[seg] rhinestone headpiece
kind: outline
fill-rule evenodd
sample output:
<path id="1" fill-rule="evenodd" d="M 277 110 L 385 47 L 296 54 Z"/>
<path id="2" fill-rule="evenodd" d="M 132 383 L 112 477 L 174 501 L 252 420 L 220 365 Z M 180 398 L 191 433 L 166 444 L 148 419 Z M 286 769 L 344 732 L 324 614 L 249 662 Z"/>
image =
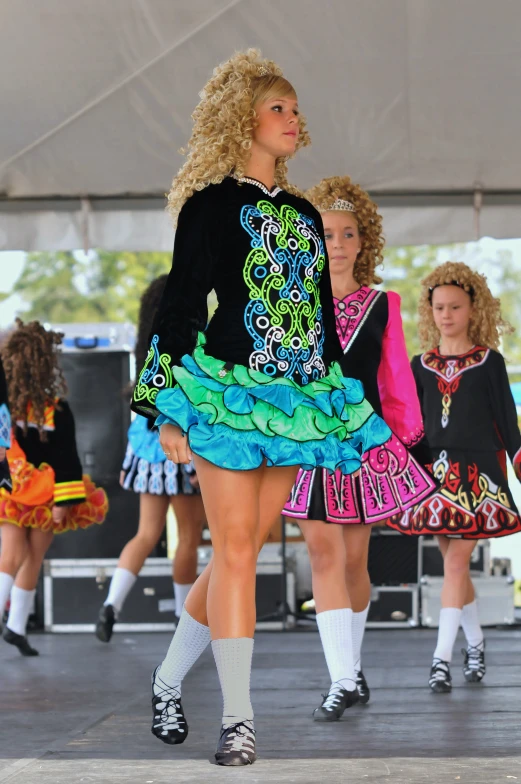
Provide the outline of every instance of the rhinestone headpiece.
<path id="1" fill-rule="evenodd" d="M 336 199 L 333 205 L 322 211 L 344 211 L 356 213 L 356 209 L 352 202 L 342 199 Z"/>
<path id="2" fill-rule="evenodd" d="M 436 288 L 446 285 L 452 285 L 460 288 L 466 292 L 470 297 L 472 302 L 474 301 L 475 295 L 475 291 L 473 287 L 469 284 L 465 284 L 460 282 L 456 280 L 446 282 L 438 283 L 431 287 L 429 287 L 428 294 L 428 299 L 430 304 L 432 305 L 433 293 Z"/>
<path id="3" fill-rule="evenodd" d="M 264 76 L 271 75 L 271 71 L 266 66 L 262 65 L 258 67 L 258 76 Z"/>

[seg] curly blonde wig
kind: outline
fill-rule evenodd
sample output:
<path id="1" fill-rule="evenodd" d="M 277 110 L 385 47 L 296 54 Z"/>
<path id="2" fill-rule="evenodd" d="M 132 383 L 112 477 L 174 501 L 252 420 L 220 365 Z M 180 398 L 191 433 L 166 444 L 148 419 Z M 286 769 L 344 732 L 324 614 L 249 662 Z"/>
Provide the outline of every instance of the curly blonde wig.
<path id="1" fill-rule="evenodd" d="M 194 123 L 187 150 L 181 151 L 187 155 L 187 160 L 174 179 L 168 197 L 168 210 L 175 224 L 180 211 L 186 200 L 196 191 L 204 189 L 207 185 L 221 183 L 226 176 L 233 174 L 237 178 L 244 176 L 245 168 L 249 159 L 256 119 L 255 106 L 259 103 L 273 98 L 296 97 L 295 88 L 283 77 L 281 69 L 272 61 L 263 58 L 257 49 L 249 49 L 244 52 L 239 52 L 215 69 L 212 77 L 200 94 L 201 100 L 192 115 Z M 299 196 L 301 192 L 287 182 L 287 157 L 276 160 L 275 182 L 278 186 Z M 299 135 L 296 150 L 311 143 L 303 115 L 299 115 Z"/>
<path id="2" fill-rule="evenodd" d="M 431 303 L 433 290 L 438 286 L 456 284 L 466 291 L 472 298 L 473 310 L 469 326 L 469 337 L 473 344 L 498 350 L 501 336 L 514 331 L 510 324 L 501 317 L 501 301 L 492 295 L 484 275 L 473 271 L 464 263 L 450 261 L 437 266 L 421 283 L 421 291 L 418 309 L 419 317 L 419 337 L 422 347 L 429 349 L 439 345 L 440 334 L 435 325 Z"/>
<path id="3" fill-rule="evenodd" d="M 22 420 L 26 429 L 27 409 L 30 402 L 32 404 L 35 422 L 38 427 L 41 441 L 45 441 L 47 437 L 43 428 L 45 421 L 45 407 L 67 393 L 67 387 L 63 373 L 58 363 L 58 346 L 62 343 L 63 333 L 47 330 L 36 320 L 25 325 L 20 319 L 16 319 L 16 327 L 9 335 L 2 349 L 2 356 L 8 389 L 9 404 L 13 421 Z"/>
<path id="4" fill-rule="evenodd" d="M 382 218 L 378 211 L 377 206 L 360 186 L 352 182 L 350 178 L 346 176 L 326 178 L 306 192 L 305 197 L 321 212 L 327 212 L 339 198 L 353 203 L 361 241 L 361 250 L 354 265 L 353 276 L 360 285 L 369 285 L 382 283 L 382 279 L 375 274 L 375 268 L 383 263 L 383 250 L 385 242 L 382 231 Z"/>

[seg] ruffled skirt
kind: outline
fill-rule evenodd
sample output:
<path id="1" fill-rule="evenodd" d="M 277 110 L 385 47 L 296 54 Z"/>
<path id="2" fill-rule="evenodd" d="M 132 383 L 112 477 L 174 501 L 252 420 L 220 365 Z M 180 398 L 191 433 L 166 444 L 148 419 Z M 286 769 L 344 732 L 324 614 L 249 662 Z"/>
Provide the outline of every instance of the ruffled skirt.
<path id="1" fill-rule="evenodd" d="M 309 519 L 341 524 L 373 524 L 401 514 L 430 495 L 437 486 L 430 475 L 412 456 L 395 434 L 381 446 L 373 449 L 363 455 L 361 470 L 359 476 L 345 475 L 338 471 L 331 474 L 324 470 L 299 471 L 295 485 L 283 511 L 284 515 L 298 519 Z"/>
<path id="2" fill-rule="evenodd" d="M 108 511 L 108 500 L 105 491 L 94 484 L 88 475 L 83 476 L 86 499 L 81 503 L 64 507 L 66 511 L 63 519 L 59 524 L 53 521 L 52 514 L 54 491 L 54 471 L 50 466 L 43 464 L 37 468 L 27 461 L 22 450 L 16 448 L 7 452 L 13 485 L 12 494 L 0 489 L 0 524 L 9 523 L 28 528 L 37 528 L 43 531 L 51 531 L 56 534 L 72 530 L 85 529 L 94 524 L 102 524 Z"/>
<path id="3" fill-rule="evenodd" d="M 273 378 L 240 365 L 230 365 L 204 353 L 205 337 L 201 334 L 193 356 L 183 355 L 182 365 L 172 368 L 178 386 L 158 391 L 155 404 L 160 414 L 155 424 L 176 423 L 188 436 L 190 447 L 194 453 L 223 468 L 234 470 L 247 470 L 259 467 L 265 461 L 268 466 L 301 466 L 308 470 L 319 466 L 348 475 L 359 470 L 363 454 L 387 441 L 391 435 L 390 430 L 365 399 L 362 384 L 358 381 L 343 377 L 338 363 L 333 365 L 328 376 L 301 387 L 288 378 Z"/>

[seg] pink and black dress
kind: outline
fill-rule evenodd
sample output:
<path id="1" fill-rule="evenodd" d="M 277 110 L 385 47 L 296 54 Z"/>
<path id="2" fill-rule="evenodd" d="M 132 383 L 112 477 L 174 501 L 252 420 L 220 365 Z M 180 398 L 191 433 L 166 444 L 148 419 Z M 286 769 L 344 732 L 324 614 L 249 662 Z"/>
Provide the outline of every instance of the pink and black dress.
<path id="1" fill-rule="evenodd" d="M 392 436 L 383 446 L 374 448 L 364 454 L 359 476 L 344 475 L 338 470 L 332 473 L 320 468 L 299 471 L 295 485 L 283 511 L 286 516 L 299 519 L 312 519 L 341 524 L 372 524 L 402 513 L 421 502 L 433 492 L 436 486 L 424 465 L 430 462 L 430 454 L 422 440 L 424 435 L 421 412 L 414 379 L 408 359 L 401 320 L 399 295 L 393 292 L 384 292 L 363 286 L 341 300 L 334 299 L 337 332 L 343 351 L 341 366 L 344 375 L 360 380 L 363 384 L 366 398 L 392 431 Z"/>

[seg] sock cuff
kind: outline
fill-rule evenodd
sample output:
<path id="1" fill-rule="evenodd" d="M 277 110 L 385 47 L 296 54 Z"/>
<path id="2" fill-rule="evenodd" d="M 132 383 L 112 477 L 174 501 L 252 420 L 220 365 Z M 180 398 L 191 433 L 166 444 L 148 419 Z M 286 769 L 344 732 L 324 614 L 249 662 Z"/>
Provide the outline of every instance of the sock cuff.
<path id="1" fill-rule="evenodd" d="M 36 589 L 29 590 L 23 589 L 15 585 L 13 585 L 12 590 L 12 594 L 16 595 L 18 592 L 21 596 L 34 597 L 36 593 Z"/>
<path id="2" fill-rule="evenodd" d="M 198 621 L 192 617 L 186 608 L 186 606 L 183 606 L 182 612 L 179 623 L 180 625 L 183 618 L 185 619 L 185 622 L 189 623 L 194 626 L 194 629 L 197 629 L 202 632 L 207 632 L 209 635 L 209 626 L 202 624 Z"/>
<path id="3" fill-rule="evenodd" d="M 330 619 L 333 620 L 344 617 L 346 613 L 348 614 L 353 614 L 353 610 L 349 607 L 331 610 L 327 610 L 316 614 L 317 623 L 319 619 L 326 621 Z"/>

